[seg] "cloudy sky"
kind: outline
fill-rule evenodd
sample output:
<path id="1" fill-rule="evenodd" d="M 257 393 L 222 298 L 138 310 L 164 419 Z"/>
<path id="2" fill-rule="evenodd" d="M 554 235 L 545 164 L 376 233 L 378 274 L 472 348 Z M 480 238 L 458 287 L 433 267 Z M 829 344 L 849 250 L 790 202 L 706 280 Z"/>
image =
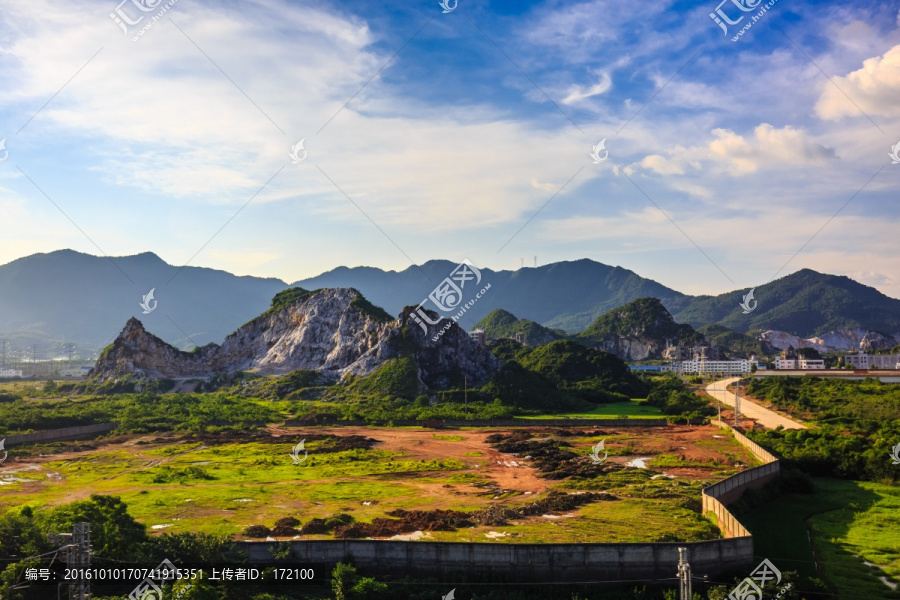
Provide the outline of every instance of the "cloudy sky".
<path id="1" fill-rule="evenodd" d="M 394 2 L 310 0 L 297 1 L 111 0 L 0 0 L 0 138 L 6 138 L 0 166 L 0 263 L 62 248 L 114 256 L 153 251 L 165 260 L 293 281 L 342 265 L 399 269 L 434 258 L 464 259 L 495 269 L 568 260 L 585 257 L 628 268 L 686 293 L 714 293 L 761 284 L 804 267 L 850 276 L 900 298 L 900 242 L 898 238 L 900 168 L 888 155 L 900 138 L 900 1 L 821 2 L 778 0 L 765 12 L 760 0 L 727 0 L 718 8 L 731 24 L 726 32 L 709 16 L 718 6 L 711 2 L 529 1 L 462 0 L 446 14 L 436 0 Z M 302 138 L 304 160 L 294 165 L 289 153 Z M 596 165 L 589 153 L 603 139 L 602 160 Z"/>

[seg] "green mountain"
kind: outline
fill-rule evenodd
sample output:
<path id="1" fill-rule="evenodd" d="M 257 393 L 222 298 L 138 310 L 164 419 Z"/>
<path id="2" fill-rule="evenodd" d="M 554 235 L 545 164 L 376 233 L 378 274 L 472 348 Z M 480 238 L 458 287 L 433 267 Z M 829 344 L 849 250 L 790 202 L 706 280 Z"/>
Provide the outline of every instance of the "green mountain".
<path id="1" fill-rule="evenodd" d="M 502 309 L 496 309 L 478 322 L 476 326 L 484 329 L 487 341 L 492 341 L 504 338 L 514 338 L 517 333 L 524 333 L 525 345 L 532 346 L 542 345 L 567 337 L 564 331 L 550 329 L 530 320 L 524 319 L 519 319 L 511 313 Z"/>
<path id="2" fill-rule="evenodd" d="M 859 283 L 847 277 L 824 274 L 808 269 L 804 269 L 754 289 L 755 310 L 745 315 L 738 305 L 749 289 L 739 290 L 712 297 L 708 296 L 693 298 L 687 307 L 674 313 L 677 320 L 697 327 L 711 323 L 717 323 L 738 332 L 745 333 L 754 330 L 778 330 L 802 337 L 811 337 L 842 329 L 869 329 L 892 335 L 900 333 L 900 301 L 886 296 L 874 288 Z"/>
<path id="3" fill-rule="evenodd" d="M 6 340 L 7 359 L 15 364 L 26 356 L 60 357 L 64 341 L 76 343 L 76 357 L 86 358 L 107 344 L 130 316 L 138 317 L 165 341 L 184 349 L 222 341 L 228 333 L 266 309 L 273 295 L 289 286 L 278 279 L 235 276 L 215 269 L 170 265 L 152 253 L 118 257 L 92 256 L 67 249 L 22 258 L 0 266 L 0 341 Z M 714 323 L 743 334 L 772 329 L 804 338 L 839 330 L 863 330 L 853 341 L 870 329 L 900 339 L 900 301 L 843 276 L 828 275 L 805 269 L 754 289 L 756 309 L 745 315 L 739 305 L 748 290 L 733 291 L 717 296 L 687 296 L 626 269 L 583 259 L 509 271 L 480 270 L 480 280 L 463 289 L 463 302 L 473 301 L 475 292 L 491 285 L 461 317 L 458 325 L 468 330 L 500 308 L 512 314 L 494 315 L 488 323 L 491 335 L 503 336 L 522 330 L 533 343 L 586 329 L 608 312 L 640 298 L 655 297 L 680 322 L 697 328 Z M 405 306 L 422 302 L 429 311 L 436 308 L 427 297 L 458 265 L 447 260 L 434 260 L 397 272 L 368 267 L 340 267 L 298 283 L 303 289 L 354 288 L 393 317 Z M 154 289 L 153 312 L 145 312 L 139 304 L 148 292 Z M 588 340 L 604 332 L 591 331 L 581 337 Z"/>
<path id="4" fill-rule="evenodd" d="M 288 286 L 283 282 L 272 278 L 241 277 L 219 270 L 191 266 L 181 267 L 170 265 L 153 253 L 119 257 L 99 257 L 69 250 L 31 255 L 0 266 L 0 338 L 8 341 L 8 359 L 12 359 L 15 351 L 32 350 L 28 347 L 34 343 L 45 358 L 60 356 L 61 342 L 75 342 L 77 356 L 87 358 L 108 344 L 130 317 L 139 317 L 161 337 L 181 347 L 201 346 L 211 342 L 221 342 L 226 335 L 267 308 L 273 295 Z M 141 306 L 142 300 L 153 289 L 155 294 L 147 306 L 153 310 L 147 313 Z"/>
<path id="5" fill-rule="evenodd" d="M 496 271 L 486 268 L 480 269 L 481 279 L 474 291 L 489 283 L 492 287 L 471 306 L 460 320 L 460 325 L 471 330 L 477 322 L 499 308 L 548 327 L 574 332 L 584 329 L 601 314 L 644 295 L 660 298 L 671 311 L 686 308 L 692 298 L 621 267 L 607 265 L 586 259 L 548 264 L 538 267 Z M 398 314 L 404 306 L 425 300 L 439 282 L 448 277 L 457 265 L 447 260 L 432 260 L 400 271 L 385 271 L 368 267 L 340 267 L 313 278 L 302 280 L 292 284 L 308 289 L 335 287 L 351 287 L 358 290 L 373 303 L 384 308 L 391 314 Z M 468 300 L 475 294 L 466 287 L 463 299 Z M 425 308 L 435 309 L 431 302 L 425 302 Z"/>
<path id="6" fill-rule="evenodd" d="M 648 391 L 647 385 L 634 375 L 622 360 L 609 353 L 586 347 L 576 342 L 561 340 L 534 347 L 522 347 L 509 339 L 491 345 L 495 355 L 506 362 L 500 370 L 480 391 L 516 406 L 549 410 L 589 408 L 591 404 L 623 401 L 635 397 L 643 397 Z"/>
<path id="7" fill-rule="evenodd" d="M 612 353 L 626 360 L 662 359 L 666 347 L 681 344 L 705 344 L 703 335 L 695 331 L 689 324 L 678 324 L 659 299 L 647 297 L 635 300 L 608 312 L 601 316 L 586 329 L 572 338 L 588 346 Z"/>

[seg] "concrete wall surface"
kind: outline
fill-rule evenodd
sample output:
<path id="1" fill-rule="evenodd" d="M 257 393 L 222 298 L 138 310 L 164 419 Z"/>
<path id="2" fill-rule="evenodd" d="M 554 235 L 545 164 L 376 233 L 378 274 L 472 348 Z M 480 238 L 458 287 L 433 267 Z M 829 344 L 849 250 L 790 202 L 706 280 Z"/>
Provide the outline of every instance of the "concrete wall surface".
<path id="1" fill-rule="evenodd" d="M 113 430 L 119 425 L 116 423 L 103 423 L 101 424 L 71 427 L 51 430 L 45 430 L 26 434 L 12 435 L 6 437 L 5 445 L 8 447 L 19 444 L 42 442 L 62 441 L 71 440 L 99 435 Z"/>
<path id="2" fill-rule="evenodd" d="M 331 570 L 337 562 L 350 560 L 362 573 L 376 575 L 447 577 L 460 574 L 504 581 L 598 581 L 671 579 L 677 575 L 678 547 L 688 547 L 693 572 L 702 575 L 748 566 L 754 561 L 752 537 L 741 537 L 690 543 L 647 543 L 527 544 L 357 540 L 291 541 L 292 555 L 285 562 L 323 569 Z M 249 554 L 251 563 L 273 563 L 271 550 L 276 546 L 276 542 L 237 542 L 238 546 Z"/>

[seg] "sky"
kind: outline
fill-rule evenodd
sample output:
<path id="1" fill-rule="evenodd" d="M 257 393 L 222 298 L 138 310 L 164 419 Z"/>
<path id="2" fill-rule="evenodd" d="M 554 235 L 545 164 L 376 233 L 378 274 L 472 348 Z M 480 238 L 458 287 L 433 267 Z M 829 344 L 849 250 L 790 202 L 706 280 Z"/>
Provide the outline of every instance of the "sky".
<path id="1" fill-rule="evenodd" d="M 889 155 L 900 140 L 900 2 L 827 2 L 739 0 L 688 2 L 555 1 L 421 0 L 399 2 L 138 0 L 0 0 L 0 218 L 0 262 L 63 248 L 112 257 L 152 251 L 171 264 L 202 266 L 293 282 L 344 265 L 400 270 L 437 257 L 501 270 L 585 258 L 627 268 L 687 294 L 712 294 L 759 285 L 803 268 L 846 275 L 900 299 L 899 167 Z"/>

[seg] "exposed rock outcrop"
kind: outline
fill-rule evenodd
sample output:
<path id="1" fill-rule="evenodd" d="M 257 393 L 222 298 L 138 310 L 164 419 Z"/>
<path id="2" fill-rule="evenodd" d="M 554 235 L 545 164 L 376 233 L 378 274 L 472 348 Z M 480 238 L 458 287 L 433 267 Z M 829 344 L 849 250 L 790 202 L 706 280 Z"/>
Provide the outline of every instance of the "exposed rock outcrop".
<path id="1" fill-rule="evenodd" d="M 116 340 L 105 350 L 89 375 L 92 380 L 102 381 L 131 374 L 147 379 L 168 378 L 207 378 L 215 375 L 240 371 L 251 371 L 263 374 L 284 374 L 297 370 L 316 370 L 329 380 L 336 381 L 348 375 L 364 376 L 370 373 L 387 359 L 412 355 L 420 372 L 420 380 L 430 387 L 444 387 L 451 374 L 467 377 L 471 385 L 480 385 L 489 379 L 503 363 L 473 340 L 453 322 L 443 319 L 426 333 L 416 324 L 406 322 L 408 313 L 394 320 L 380 309 L 369 304 L 356 290 L 347 288 L 324 289 L 309 293 L 294 287 L 296 299 L 278 304 L 273 299 L 273 308 L 241 327 L 226 338 L 222 345 L 211 344 L 188 352 L 181 351 L 148 332 L 137 319 L 130 319 Z M 433 334 L 447 325 L 447 331 L 436 341 L 432 341 Z"/>
<path id="2" fill-rule="evenodd" d="M 820 336 L 809 338 L 802 338 L 782 331 L 772 330 L 766 331 L 759 335 L 761 339 L 770 343 L 779 350 L 783 350 L 791 346 L 795 348 L 813 348 L 820 352 L 851 351 L 861 349 L 865 351 L 871 351 L 890 348 L 897 344 L 897 340 L 892 336 L 887 336 L 875 331 L 857 328 L 831 331 Z"/>

